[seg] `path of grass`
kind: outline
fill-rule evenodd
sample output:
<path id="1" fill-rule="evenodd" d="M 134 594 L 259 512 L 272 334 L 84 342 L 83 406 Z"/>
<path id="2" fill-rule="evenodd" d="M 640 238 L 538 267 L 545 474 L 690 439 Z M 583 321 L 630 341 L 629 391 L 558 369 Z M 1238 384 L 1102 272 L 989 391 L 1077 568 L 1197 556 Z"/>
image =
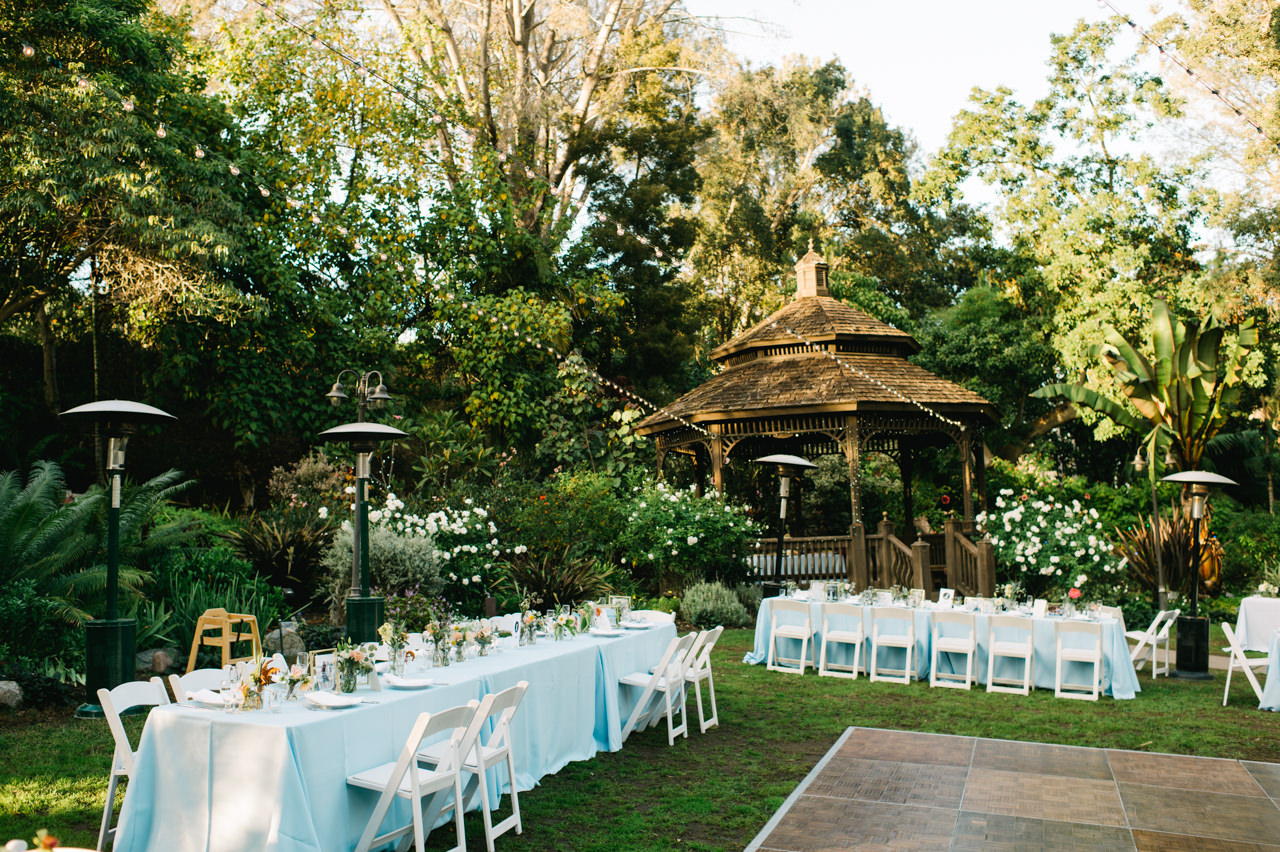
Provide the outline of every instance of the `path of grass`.
<path id="1" fill-rule="evenodd" d="M 663 728 L 632 735 L 622 751 L 571 765 L 521 797 L 525 835 L 506 835 L 499 842 L 500 850 L 608 852 L 742 849 L 845 728 L 854 725 L 1031 741 L 1280 762 L 1280 714 L 1261 713 L 1244 679 L 1233 679 L 1230 707 L 1221 707 L 1222 674 L 1206 684 L 1140 676 L 1143 691 L 1134 701 L 1060 701 L 1043 689 L 1028 697 L 929 688 L 926 682 L 907 686 L 775 673 L 739 662 L 753 641 L 750 630 L 726 631 L 713 657 L 722 726 L 703 736 L 695 732 L 669 749 Z M 48 827 L 68 844 L 93 847 L 111 748 L 105 723 L 78 722 L 61 714 L 23 713 L 0 717 L 0 841 L 15 837 L 29 839 L 37 828 Z M 474 815 L 468 822 L 469 848 L 483 849 L 482 828 Z M 450 832 L 440 829 L 430 847 L 448 849 Z M 142 720 L 128 720 L 135 740 Z"/>

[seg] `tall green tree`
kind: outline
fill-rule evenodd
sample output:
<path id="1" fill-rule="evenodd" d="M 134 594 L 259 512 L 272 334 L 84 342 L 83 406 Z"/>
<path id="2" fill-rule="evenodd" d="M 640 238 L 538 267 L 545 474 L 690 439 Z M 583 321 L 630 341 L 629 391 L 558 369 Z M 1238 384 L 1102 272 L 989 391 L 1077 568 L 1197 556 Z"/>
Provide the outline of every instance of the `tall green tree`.
<path id="1" fill-rule="evenodd" d="M 182 40 L 173 22 L 152 16 L 140 0 L 5 0 L 0 3 L 0 23 L 7 60 L 0 69 L 0 326 L 10 330 L 19 317 L 33 317 L 47 353 L 57 342 L 47 314 L 54 303 L 69 301 L 88 286 L 108 288 L 113 298 L 135 310 L 207 310 L 231 298 L 208 270 L 236 250 L 236 237 L 226 224 L 238 217 L 243 189 L 227 178 L 225 161 L 216 155 L 232 151 L 236 135 L 229 115 L 219 102 L 204 93 L 205 81 L 188 69 Z M 46 404 L 57 407 L 52 357 L 46 356 Z M 195 157 L 197 144 L 212 156 Z M 86 282 L 90 261 L 96 275 Z"/>

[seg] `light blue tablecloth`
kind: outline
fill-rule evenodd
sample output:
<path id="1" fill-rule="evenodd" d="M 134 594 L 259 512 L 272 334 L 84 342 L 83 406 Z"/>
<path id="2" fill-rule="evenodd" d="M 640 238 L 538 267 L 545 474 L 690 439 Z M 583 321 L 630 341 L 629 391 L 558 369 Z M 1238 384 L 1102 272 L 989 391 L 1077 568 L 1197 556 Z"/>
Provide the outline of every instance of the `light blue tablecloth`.
<path id="1" fill-rule="evenodd" d="M 1272 711 L 1280 711 L 1280 629 L 1273 632 L 1270 644 L 1267 669 L 1260 709 Z"/>
<path id="2" fill-rule="evenodd" d="M 347 787 L 347 776 L 396 759 L 418 714 L 455 706 L 526 680 L 531 684 L 512 724 L 518 790 L 528 790 L 569 763 L 621 747 L 620 726 L 640 696 L 619 689 L 618 677 L 656 665 L 676 630 L 671 623 L 613 638 L 581 636 L 560 643 L 541 638 L 536 645 L 510 650 L 423 673 L 445 684 L 422 690 L 358 690 L 357 694 L 379 702 L 340 710 L 309 710 L 304 703 L 289 702 L 277 715 L 263 711 L 235 714 L 177 707 L 155 708 L 146 722 L 122 812 L 114 849 L 184 852 L 278 852 L 352 850 L 376 802 L 376 794 Z M 386 825 L 408 822 L 407 804 Z"/>
<path id="3" fill-rule="evenodd" d="M 1124 635 L 1117 620 L 1103 618 L 1101 622 L 1104 655 L 1103 686 L 1105 693 L 1117 699 L 1132 699 L 1140 689 Z M 1056 641 L 1054 624 L 1060 619 L 1047 617 L 1033 620 L 1034 648 L 1033 679 L 1036 687 L 1053 689 L 1055 683 Z M 915 668 L 918 680 L 927 680 L 930 672 L 931 640 L 931 609 L 917 608 L 911 611 L 915 627 Z M 766 599 L 761 605 L 757 619 L 753 650 L 744 657 L 745 664 L 760 664 L 766 661 L 771 633 L 772 599 Z M 975 614 L 977 649 L 975 671 L 978 683 L 986 684 L 989 641 L 988 615 Z M 810 618 L 813 635 L 810 645 L 809 658 L 816 663 L 820 653 L 822 628 L 821 602 L 810 602 Z M 863 607 L 864 640 L 860 661 L 864 667 L 871 647 L 871 607 Z M 1063 679 L 1073 682 L 1086 681 L 1090 673 L 1087 664 L 1067 663 Z M 943 654 L 939 660 L 940 670 L 948 672 L 963 671 L 964 656 Z M 829 660 L 847 665 L 851 663 L 852 651 L 847 645 L 832 645 L 828 652 Z M 1021 663 L 1015 660 L 997 659 L 997 668 L 1000 675 L 1021 676 Z M 881 648 L 880 665 L 901 667 L 902 650 Z M 790 649 L 787 654 L 794 657 L 799 655 L 799 640 L 784 640 Z M 1083 637 L 1072 637 L 1063 640 L 1071 644 L 1083 641 Z M 832 624 L 837 629 L 853 629 L 837 621 Z M 793 620 L 802 623 L 797 614 Z M 960 629 L 948 624 L 947 629 Z"/>

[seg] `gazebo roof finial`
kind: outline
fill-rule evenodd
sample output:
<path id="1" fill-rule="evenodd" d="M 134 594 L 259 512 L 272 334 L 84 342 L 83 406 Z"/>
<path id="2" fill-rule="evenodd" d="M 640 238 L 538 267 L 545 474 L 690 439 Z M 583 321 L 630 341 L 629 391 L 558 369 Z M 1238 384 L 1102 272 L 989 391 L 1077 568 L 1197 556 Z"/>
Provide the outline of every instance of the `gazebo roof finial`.
<path id="1" fill-rule="evenodd" d="M 830 295 L 827 286 L 827 273 L 829 268 L 823 257 L 813 250 L 813 241 L 812 236 L 809 240 L 809 251 L 797 264 L 795 268 L 797 277 L 796 299 L 809 298 L 820 296 L 826 297 Z"/>

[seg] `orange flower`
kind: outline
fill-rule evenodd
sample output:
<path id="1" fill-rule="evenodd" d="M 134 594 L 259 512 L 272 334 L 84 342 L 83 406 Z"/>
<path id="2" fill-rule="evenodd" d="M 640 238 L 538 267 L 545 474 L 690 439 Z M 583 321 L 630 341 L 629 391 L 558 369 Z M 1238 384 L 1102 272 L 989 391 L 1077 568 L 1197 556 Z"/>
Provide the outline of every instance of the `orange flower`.
<path id="1" fill-rule="evenodd" d="M 59 840 L 48 833 L 47 829 L 41 829 L 37 831 L 35 839 L 33 837 L 34 848 L 38 850 L 53 849 L 58 846 Z"/>

